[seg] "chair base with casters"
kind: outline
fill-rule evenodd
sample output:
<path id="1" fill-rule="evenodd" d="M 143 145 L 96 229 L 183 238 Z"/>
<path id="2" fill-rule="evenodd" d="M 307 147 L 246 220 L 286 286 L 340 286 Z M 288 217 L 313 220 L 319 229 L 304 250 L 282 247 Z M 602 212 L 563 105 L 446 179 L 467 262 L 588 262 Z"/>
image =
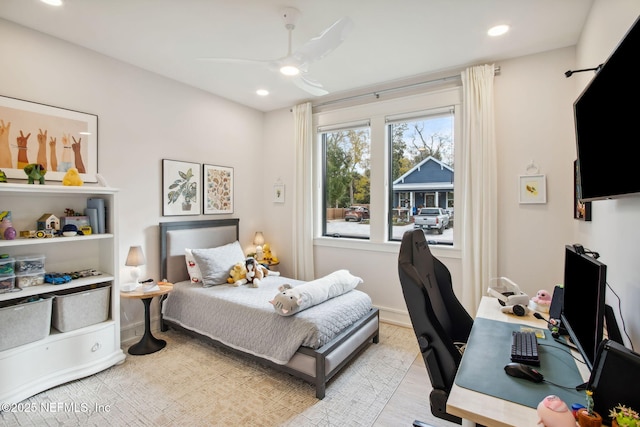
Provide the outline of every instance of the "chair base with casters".
<path id="1" fill-rule="evenodd" d="M 399 276 L 404 297 L 421 353 L 425 363 L 433 389 L 429 397 L 432 415 L 459 424 L 463 423 L 460 418 L 446 412 L 446 403 L 458 369 L 462 356 L 459 346 L 467 341 L 473 324 L 473 320 L 458 300 L 453 291 L 450 272 L 445 265 L 432 255 L 422 230 L 407 231 L 403 236 L 398 261 Z M 414 426 L 425 425 L 418 422 Z"/>

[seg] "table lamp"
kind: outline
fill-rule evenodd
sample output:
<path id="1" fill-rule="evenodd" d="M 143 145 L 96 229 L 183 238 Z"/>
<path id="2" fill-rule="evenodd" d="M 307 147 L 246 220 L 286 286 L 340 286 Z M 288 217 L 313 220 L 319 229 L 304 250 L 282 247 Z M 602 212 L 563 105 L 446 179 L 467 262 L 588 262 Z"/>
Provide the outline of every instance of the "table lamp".
<path id="1" fill-rule="evenodd" d="M 126 260 L 125 265 L 127 266 L 134 267 L 131 271 L 131 275 L 134 281 L 133 287 L 135 288 L 140 284 L 138 280 L 140 276 L 140 271 L 139 266 L 144 265 L 146 261 L 142 250 L 141 246 L 131 246 Z"/>
<path id="2" fill-rule="evenodd" d="M 263 233 L 259 231 L 255 233 L 253 244 L 256 245 L 256 260 L 261 261 L 262 261 L 263 257 L 263 249 L 262 245 L 264 245 L 264 238 Z"/>

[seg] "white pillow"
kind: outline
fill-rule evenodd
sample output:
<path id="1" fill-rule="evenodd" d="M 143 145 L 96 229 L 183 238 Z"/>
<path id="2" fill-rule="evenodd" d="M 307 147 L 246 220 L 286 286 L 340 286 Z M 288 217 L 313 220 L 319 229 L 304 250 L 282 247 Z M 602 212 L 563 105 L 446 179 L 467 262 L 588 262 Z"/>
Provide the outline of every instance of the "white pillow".
<path id="1" fill-rule="evenodd" d="M 190 277 L 192 283 L 202 283 L 203 280 L 201 271 L 196 262 L 191 249 L 187 248 L 185 250 L 185 259 L 188 273 Z"/>
<path id="2" fill-rule="evenodd" d="M 245 256 L 239 241 L 235 242 L 215 248 L 201 249 L 192 249 L 191 251 L 202 274 L 202 283 L 204 287 L 226 284 L 230 269 L 237 263 L 245 261 Z"/>

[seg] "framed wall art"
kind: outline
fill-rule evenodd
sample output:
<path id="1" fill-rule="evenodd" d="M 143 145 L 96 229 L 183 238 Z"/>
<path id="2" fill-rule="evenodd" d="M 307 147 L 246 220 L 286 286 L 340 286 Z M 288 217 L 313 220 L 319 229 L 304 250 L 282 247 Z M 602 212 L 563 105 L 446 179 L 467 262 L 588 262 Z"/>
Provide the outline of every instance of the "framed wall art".
<path id="1" fill-rule="evenodd" d="M 234 173 L 233 168 L 229 167 L 209 165 L 205 164 L 203 168 L 204 185 L 203 188 L 204 214 L 228 214 L 233 213 L 233 185 Z"/>
<path id="2" fill-rule="evenodd" d="M 576 160 L 573 165 L 574 175 L 574 218 L 580 220 L 587 221 L 591 221 L 592 212 L 591 211 L 591 202 L 584 202 L 581 200 L 582 196 L 580 181 L 580 173 L 578 161 Z"/>
<path id="3" fill-rule="evenodd" d="M 521 175 L 519 178 L 519 204 L 542 204 L 546 203 L 546 179 L 545 175 L 535 174 L 537 175 Z"/>
<path id="4" fill-rule="evenodd" d="M 285 201 L 285 188 L 284 184 L 275 184 L 274 186 L 273 201 L 275 203 L 284 203 Z"/>
<path id="5" fill-rule="evenodd" d="M 97 127 L 98 117 L 95 115 L 8 97 L 0 96 L 0 170 L 4 171 L 8 179 L 28 179 L 23 169 L 27 164 L 34 163 L 41 164 L 46 170 L 45 180 L 61 181 L 69 168 L 77 168 L 83 182 L 97 182 L 98 164 L 98 140 Z"/>
<path id="6" fill-rule="evenodd" d="M 195 163 L 163 159 L 162 162 L 162 183 L 163 216 L 182 215 L 199 215 L 201 210 L 200 192 L 201 184 L 200 163 Z"/>

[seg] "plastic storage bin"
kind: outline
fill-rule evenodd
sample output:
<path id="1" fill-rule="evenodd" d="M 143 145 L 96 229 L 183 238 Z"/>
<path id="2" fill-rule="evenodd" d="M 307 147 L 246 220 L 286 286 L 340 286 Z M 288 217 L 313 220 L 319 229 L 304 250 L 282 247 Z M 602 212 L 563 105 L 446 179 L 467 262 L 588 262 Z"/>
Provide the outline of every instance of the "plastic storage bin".
<path id="1" fill-rule="evenodd" d="M 52 308 L 52 298 L 40 298 L 34 301 L 8 302 L 4 302 L 0 309 L 0 351 L 2 351 L 36 341 L 46 338 L 50 332 Z"/>
<path id="2" fill-rule="evenodd" d="M 0 293 L 3 293 L 12 291 L 15 287 L 15 275 L 11 274 L 13 275 L 0 275 Z"/>
<path id="3" fill-rule="evenodd" d="M 30 274 L 38 272 L 45 272 L 45 255 L 27 255 L 23 256 L 15 256 L 15 275 L 26 274 Z"/>
<path id="4" fill-rule="evenodd" d="M 66 332 L 81 328 L 107 320 L 109 313 L 111 284 L 93 288 L 81 288 L 65 290 L 54 295 L 52 313 L 52 325 L 61 332 Z"/>
<path id="5" fill-rule="evenodd" d="M 43 269 L 43 271 L 25 274 L 16 274 L 16 286 L 20 288 L 24 288 L 44 284 L 45 273 Z"/>
<path id="6" fill-rule="evenodd" d="M 15 275 L 15 259 L 11 257 L 6 257 L 4 258 L 0 258 L 0 277 L 2 276 Z"/>

